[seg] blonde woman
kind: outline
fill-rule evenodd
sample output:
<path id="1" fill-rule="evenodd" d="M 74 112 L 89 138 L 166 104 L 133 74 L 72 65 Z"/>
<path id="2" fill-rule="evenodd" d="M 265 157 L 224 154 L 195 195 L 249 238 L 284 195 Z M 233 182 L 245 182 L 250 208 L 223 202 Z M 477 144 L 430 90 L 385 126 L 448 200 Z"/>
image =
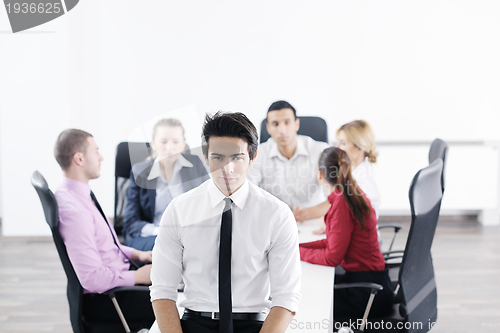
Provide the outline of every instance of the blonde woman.
<path id="1" fill-rule="evenodd" d="M 206 170 L 200 158 L 185 152 L 186 143 L 184 136 L 184 129 L 180 121 L 176 119 L 162 119 L 154 126 L 151 146 L 157 158 L 135 164 L 132 168 L 130 178 L 130 183 L 127 193 L 127 201 L 125 209 L 124 226 L 125 242 L 128 246 L 146 251 L 152 250 L 158 231 L 158 227 L 163 213 L 173 198 L 198 186 L 209 178 Z"/>
<path id="2" fill-rule="evenodd" d="M 350 170 L 359 187 L 370 201 L 372 208 L 375 210 L 377 219 L 379 215 L 378 211 L 381 203 L 379 191 L 371 172 L 371 164 L 375 163 L 378 155 L 377 148 L 375 144 L 374 133 L 370 125 L 365 120 L 356 120 L 341 126 L 337 131 L 337 143 L 336 147 L 344 150 L 347 154 L 351 162 Z M 298 222 L 313 218 L 323 217 L 330 207 L 329 201 L 327 201 L 319 205 L 311 208 L 294 207 L 294 214 Z M 325 232 L 325 226 L 323 222 L 319 229 L 313 232 L 316 234 L 321 234 Z"/>

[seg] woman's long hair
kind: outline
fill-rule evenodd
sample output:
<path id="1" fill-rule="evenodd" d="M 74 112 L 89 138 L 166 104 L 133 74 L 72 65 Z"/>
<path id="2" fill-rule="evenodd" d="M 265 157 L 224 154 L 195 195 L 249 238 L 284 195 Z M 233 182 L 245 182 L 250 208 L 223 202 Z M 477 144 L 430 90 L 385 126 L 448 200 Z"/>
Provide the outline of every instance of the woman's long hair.
<path id="1" fill-rule="evenodd" d="M 361 229 L 363 230 L 365 217 L 371 213 L 371 207 L 365 198 L 353 177 L 351 173 L 351 162 L 346 152 L 339 148 L 331 147 L 324 150 L 321 155 L 318 163 L 320 171 L 324 179 L 336 189 L 340 190 L 351 211 L 358 222 Z"/>

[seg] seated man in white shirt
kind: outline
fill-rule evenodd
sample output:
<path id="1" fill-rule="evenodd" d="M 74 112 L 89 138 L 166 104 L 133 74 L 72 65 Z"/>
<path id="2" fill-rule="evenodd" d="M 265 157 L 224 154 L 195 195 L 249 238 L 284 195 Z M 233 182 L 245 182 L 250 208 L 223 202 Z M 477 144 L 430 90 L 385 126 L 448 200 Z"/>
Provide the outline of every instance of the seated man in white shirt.
<path id="1" fill-rule="evenodd" d="M 300 126 L 300 121 L 297 117 L 295 108 L 286 101 L 276 101 L 268 108 L 266 129 L 271 137 L 259 146 L 259 154 L 248 174 L 249 180 L 285 202 L 292 209 L 297 221 L 303 221 L 298 218 L 301 208 L 313 207 L 326 201 L 326 196 L 317 179 L 318 159 L 323 150 L 330 146 L 326 143 L 316 141 L 309 137 L 297 134 Z"/>
<path id="2" fill-rule="evenodd" d="M 212 116 L 207 115 L 203 129 L 203 152 L 210 168 L 211 178 L 198 187 L 175 198 L 167 208 L 160 223 L 160 229 L 153 251 L 155 264 L 152 269 L 151 297 L 156 318 L 161 332 L 191 333 L 218 332 L 224 333 L 241 332 L 285 332 L 298 307 L 301 272 L 296 224 L 291 210 L 280 200 L 246 180 L 247 173 L 257 154 L 258 136 L 255 127 L 243 113 L 218 113 Z M 186 309 L 181 321 L 176 306 L 177 293 L 176 289 L 181 276 L 185 283 L 185 300 L 180 305 Z"/>

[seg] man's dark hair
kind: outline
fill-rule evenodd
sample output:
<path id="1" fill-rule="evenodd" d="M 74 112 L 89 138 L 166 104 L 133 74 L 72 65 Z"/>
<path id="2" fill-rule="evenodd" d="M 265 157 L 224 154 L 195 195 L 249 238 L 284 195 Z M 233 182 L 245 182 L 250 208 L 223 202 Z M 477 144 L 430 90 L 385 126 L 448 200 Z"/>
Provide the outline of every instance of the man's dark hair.
<path id="1" fill-rule="evenodd" d="M 62 170 L 67 170 L 71 166 L 71 162 L 73 157 L 75 153 L 80 152 L 85 153 L 88 146 L 88 138 L 93 136 L 87 132 L 81 130 L 75 129 L 67 129 L 61 133 L 57 139 L 54 149 L 54 155 L 59 165 L 61 166 Z"/>
<path id="2" fill-rule="evenodd" d="M 205 118 L 205 121 L 202 132 L 203 150 L 203 154 L 208 158 L 208 143 L 211 136 L 224 137 L 232 137 L 246 139 L 248 146 L 249 159 L 252 160 L 257 152 L 258 142 L 258 136 L 256 128 L 253 124 L 244 114 L 239 112 L 229 113 L 219 111 L 212 116 L 207 114 Z"/>
<path id="3" fill-rule="evenodd" d="M 281 100 L 279 101 L 273 102 L 269 108 L 267 113 L 274 111 L 285 109 L 290 109 L 293 111 L 295 119 L 297 119 L 296 111 L 294 107 L 289 103 L 285 101 Z"/>

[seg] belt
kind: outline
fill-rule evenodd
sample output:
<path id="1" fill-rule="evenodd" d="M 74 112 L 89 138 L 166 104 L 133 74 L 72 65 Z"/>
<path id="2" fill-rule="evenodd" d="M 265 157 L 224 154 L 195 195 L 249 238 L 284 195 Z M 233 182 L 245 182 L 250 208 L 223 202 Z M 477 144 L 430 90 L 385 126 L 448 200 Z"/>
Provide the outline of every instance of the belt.
<path id="1" fill-rule="evenodd" d="M 219 312 L 200 312 L 191 310 L 186 308 L 184 312 L 183 319 L 188 319 L 204 317 L 214 320 L 219 320 Z M 232 320 L 248 320 L 261 321 L 265 321 L 266 317 L 267 317 L 267 313 L 232 313 Z"/>

